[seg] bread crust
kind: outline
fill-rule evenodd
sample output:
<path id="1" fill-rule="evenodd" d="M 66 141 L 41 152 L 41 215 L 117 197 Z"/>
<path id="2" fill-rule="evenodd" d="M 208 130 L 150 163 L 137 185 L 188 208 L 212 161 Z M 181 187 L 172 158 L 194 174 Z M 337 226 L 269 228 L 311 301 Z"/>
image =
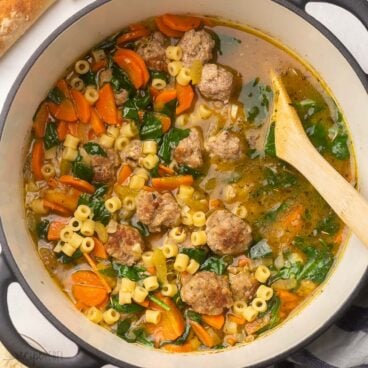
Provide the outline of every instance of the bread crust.
<path id="1" fill-rule="evenodd" d="M 39 17 L 48 7 L 57 0 L 0 0 L 0 58 L 26 31 Z"/>

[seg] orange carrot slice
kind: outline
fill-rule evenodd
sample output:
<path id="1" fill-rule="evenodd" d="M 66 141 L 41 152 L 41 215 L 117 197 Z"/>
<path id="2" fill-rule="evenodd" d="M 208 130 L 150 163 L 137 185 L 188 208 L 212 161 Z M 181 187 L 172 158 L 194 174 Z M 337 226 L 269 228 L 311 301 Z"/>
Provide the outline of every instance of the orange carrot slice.
<path id="1" fill-rule="evenodd" d="M 43 180 L 43 175 L 41 170 L 44 160 L 44 148 L 43 141 L 41 140 L 36 140 L 33 146 L 32 152 L 31 163 L 31 168 L 33 173 L 36 180 Z"/>
<path id="2" fill-rule="evenodd" d="M 60 141 L 64 141 L 69 130 L 68 127 L 68 123 L 64 121 L 59 121 L 57 124 L 57 131 L 58 137 Z"/>
<path id="3" fill-rule="evenodd" d="M 77 116 L 72 101 L 69 99 L 65 98 L 59 105 L 49 101 L 48 106 L 51 113 L 55 118 L 59 120 L 63 120 L 69 122 L 73 122 L 77 120 Z"/>
<path id="4" fill-rule="evenodd" d="M 91 127 L 94 132 L 97 136 L 99 136 L 105 133 L 106 133 L 106 128 L 104 124 L 94 109 L 91 109 L 91 116 L 90 121 Z"/>
<path id="5" fill-rule="evenodd" d="M 70 93 L 68 85 L 65 79 L 62 79 L 58 81 L 56 85 L 64 95 L 65 97 L 70 99 Z"/>
<path id="6" fill-rule="evenodd" d="M 178 31 L 184 32 L 189 31 L 189 30 L 198 28 L 201 24 L 201 19 L 193 16 L 179 15 L 167 14 L 162 15 L 162 20 L 166 26 L 173 30 Z"/>
<path id="7" fill-rule="evenodd" d="M 78 90 L 72 89 L 71 92 L 72 97 L 74 102 L 77 115 L 79 119 L 82 123 L 88 123 L 90 119 L 91 113 L 91 108 L 89 104 L 82 93 Z"/>
<path id="8" fill-rule="evenodd" d="M 74 188 L 75 188 L 80 191 L 92 194 L 95 192 L 95 187 L 91 184 L 84 180 L 68 175 L 63 175 L 59 179 L 62 184 L 69 185 Z"/>
<path id="9" fill-rule="evenodd" d="M 147 28 L 143 27 L 142 28 L 136 29 L 124 34 L 119 37 L 118 38 L 116 42 L 118 45 L 122 45 L 128 42 L 130 42 L 138 39 L 142 37 L 148 36 L 150 33 L 150 32 Z"/>
<path id="10" fill-rule="evenodd" d="M 162 16 L 160 17 L 156 17 L 155 19 L 155 23 L 160 32 L 169 37 L 180 38 L 183 34 L 183 32 L 177 31 L 172 29 L 166 25 L 163 21 Z"/>
<path id="11" fill-rule="evenodd" d="M 194 181 L 192 176 L 190 175 L 186 175 L 182 176 L 174 176 L 157 178 L 153 178 L 152 181 L 152 186 L 155 190 L 159 191 L 168 190 L 173 190 L 177 188 L 181 185 L 187 185 L 191 186 L 192 185 Z"/>
<path id="12" fill-rule="evenodd" d="M 96 72 L 99 71 L 99 70 L 107 67 L 107 61 L 106 59 L 102 59 L 104 60 L 100 60 L 95 62 L 91 65 L 91 70 L 92 72 Z"/>
<path id="13" fill-rule="evenodd" d="M 44 208 L 45 207 L 58 214 L 61 216 L 67 217 L 71 215 L 72 213 L 70 210 L 56 203 L 48 201 L 49 200 L 45 199 L 43 201 Z"/>
<path id="14" fill-rule="evenodd" d="M 91 254 L 95 257 L 103 259 L 107 259 L 108 257 L 105 247 L 102 243 L 98 238 L 94 237 L 93 240 L 94 238 L 95 245 L 93 250 Z"/>
<path id="15" fill-rule="evenodd" d="M 225 320 L 225 319 L 224 315 L 220 314 L 221 315 L 201 315 L 202 321 L 206 323 L 208 325 L 214 328 L 219 330 L 223 327 Z"/>
<path id="16" fill-rule="evenodd" d="M 47 235 L 47 239 L 50 241 L 60 240 L 60 233 L 62 229 L 66 226 L 66 223 L 65 222 L 57 221 L 52 221 L 49 226 Z"/>
<path id="17" fill-rule="evenodd" d="M 189 85 L 186 86 L 182 86 L 177 83 L 176 86 L 177 97 L 178 101 L 178 105 L 176 109 L 176 114 L 178 115 L 190 109 L 191 108 L 194 97 L 194 93 L 193 88 Z"/>
<path id="18" fill-rule="evenodd" d="M 165 104 L 166 104 L 176 98 L 177 98 L 177 91 L 174 89 L 167 89 L 158 94 L 156 98 L 155 97 L 154 107 L 155 111 L 157 111 L 159 112 L 164 108 Z"/>
<path id="19" fill-rule="evenodd" d="M 117 182 L 120 184 L 123 184 L 128 177 L 132 174 L 132 170 L 130 166 L 128 165 L 124 165 L 120 170 L 118 176 Z"/>
<path id="20" fill-rule="evenodd" d="M 158 169 L 158 171 L 160 176 L 170 175 L 174 175 L 175 173 L 175 171 L 171 168 L 162 164 L 159 164 Z"/>
<path id="21" fill-rule="evenodd" d="M 99 115 L 105 123 L 111 125 L 115 125 L 118 123 L 117 116 L 117 109 L 116 105 L 113 91 L 111 85 L 107 82 L 99 91 L 99 98 L 96 103 L 96 109 Z"/>
<path id="22" fill-rule="evenodd" d="M 194 332 L 202 343 L 208 347 L 212 347 L 215 346 L 215 342 L 212 336 L 207 332 L 205 328 L 198 323 L 194 321 L 190 321 L 190 323 Z"/>
<path id="23" fill-rule="evenodd" d="M 45 134 L 46 126 L 49 116 L 48 104 L 44 101 L 45 102 L 42 102 L 37 111 L 35 115 L 33 123 L 33 127 L 34 133 L 36 138 L 43 138 Z"/>

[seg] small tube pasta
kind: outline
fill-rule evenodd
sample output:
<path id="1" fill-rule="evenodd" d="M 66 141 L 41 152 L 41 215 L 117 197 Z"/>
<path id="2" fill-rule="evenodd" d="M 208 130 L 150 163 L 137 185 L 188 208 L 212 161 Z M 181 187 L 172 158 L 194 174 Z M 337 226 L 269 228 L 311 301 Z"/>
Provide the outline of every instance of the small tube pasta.
<path id="1" fill-rule="evenodd" d="M 88 73 L 89 69 L 90 71 L 90 66 L 88 62 L 89 61 L 83 60 L 79 60 L 75 63 L 74 70 L 79 74 L 83 74 L 81 75 Z"/>
<path id="2" fill-rule="evenodd" d="M 183 224 L 189 226 L 193 225 L 193 221 L 192 216 L 189 212 L 182 211 L 181 216 L 182 225 Z"/>
<path id="3" fill-rule="evenodd" d="M 153 310 L 149 310 L 147 309 L 145 313 L 145 318 L 147 323 L 151 323 L 156 325 L 157 324 L 160 322 L 161 316 L 161 312 L 159 311 Z"/>
<path id="4" fill-rule="evenodd" d="M 59 240 L 57 244 L 53 249 L 54 252 L 56 253 L 60 253 L 62 250 L 62 246 L 66 243 L 61 240 Z"/>
<path id="5" fill-rule="evenodd" d="M 167 84 L 166 81 L 160 78 L 154 78 L 152 81 L 152 87 L 153 87 L 158 90 L 161 90 L 165 88 Z"/>
<path id="6" fill-rule="evenodd" d="M 71 239 L 69 241 L 70 245 L 75 248 L 75 249 L 80 247 L 82 243 L 83 239 L 83 237 L 78 234 L 75 231 L 72 235 Z"/>
<path id="7" fill-rule="evenodd" d="M 179 190 L 178 196 L 179 198 L 184 200 L 192 198 L 194 192 L 194 188 L 190 186 L 186 185 L 180 185 Z"/>
<path id="8" fill-rule="evenodd" d="M 265 285 L 260 285 L 257 290 L 256 292 L 256 296 L 259 298 L 263 299 L 267 301 L 271 299 L 274 293 L 272 288 Z"/>
<path id="9" fill-rule="evenodd" d="M 156 154 L 157 152 L 157 144 L 155 141 L 151 140 L 148 140 L 143 142 L 142 149 L 143 154 Z"/>
<path id="10" fill-rule="evenodd" d="M 235 315 L 244 317 L 244 312 L 247 306 L 247 304 L 243 301 L 237 300 L 239 301 L 235 301 L 232 308 Z"/>
<path id="11" fill-rule="evenodd" d="M 95 242 L 93 238 L 91 237 L 84 237 L 80 246 L 80 249 L 82 253 L 88 253 L 92 252 L 95 246 Z"/>
<path id="12" fill-rule="evenodd" d="M 84 96 L 87 101 L 90 105 L 93 105 L 99 98 L 99 93 L 96 88 L 92 87 L 93 86 L 88 86 L 85 91 Z"/>
<path id="13" fill-rule="evenodd" d="M 146 290 L 150 292 L 151 291 L 153 291 L 159 288 L 159 284 L 158 281 L 157 276 L 149 276 L 143 280 L 143 284 Z"/>
<path id="14" fill-rule="evenodd" d="M 170 61 L 172 62 L 168 63 L 168 71 L 171 76 L 176 77 L 179 73 L 180 71 L 183 67 L 183 63 L 180 61 Z"/>
<path id="15" fill-rule="evenodd" d="M 133 281 L 127 278 L 122 278 L 121 280 L 120 289 L 121 291 L 126 292 L 133 293 L 136 287 L 136 282 Z"/>
<path id="16" fill-rule="evenodd" d="M 166 296 L 171 297 L 175 296 L 177 294 L 178 290 L 177 286 L 175 284 L 171 284 L 167 283 L 162 286 L 161 291 L 162 295 Z"/>
<path id="17" fill-rule="evenodd" d="M 192 258 L 189 262 L 188 267 L 187 265 L 186 272 L 187 272 L 191 274 L 193 274 L 198 271 L 198 270 L 200 266 L 200 264 L 196 261 L 193 259 Z"/>
<path id="18" fill-rule="evenodd" d="M 74 231 L 72 227 L 67 225 L 62 230 L 61 228 L 60 235 L 60 239 L 65 242 L 66 242 L 70 241 L 74 233 Z"/>
<path id="19" fill-rule="evenodd" d="M 190 69 L 186 67 L 183 67 L 180 71 L 176 78 L 177 83 L 183 86 L 187 86 L 189 84 L 191 80 L 191 76 Z"/>
<path id="20" fill-rule="evenodd" d="M 93 235 L 95 231 L 95 223 L 93 220 L 87 219 L 82 224 L 82 226 L 80 232 L 85 236 L 93 236 Z"/>
<path id="21" fill-rule="evenodd" d="M 131 304 L 132 302 L 132 293 L 119 290 L 119 304 L 123 305 L 127 304 Z"/>
<path id="22" fill-rule="evenodd" d="M 96 49 L 92 50 L 92 55 L 95 61 L 96 62 L 100 61 L 105 60 L 106 56 L 104 50 L 102 49 Z"/>
<path id="23" fill-rule="evenodd" d="M 110 308 L 103 313 L 103 319 L 106 324 L 111 325 L 115 324 L 120 318 L 120 313 L 117 312 L 117 311 L 112 308 Z"/>
<path id="24" fill-rule="evenodd" d="M 120 132 L 120 129 L 118 127 L 114 126 L 109 126 L 107 129 L 107 134 L 110 136 L 114 137 L 115 139 L 119 136 Z"/>
<path id="25" fill-rule="evenodd" d="M 255 278 L 261 283 L 265 283 L 268 279 L 270 277 L 271 273 L 268 267 L 264 266 L 265 265 L 262 265 L 258 266 L 255 272 Z"/>
<path id="26" fill-rule="evenodd" d="M 77 158 L 78 154 L 78 151 L 75 149 L 69 147 L 65 147 L 62 154 L 62 159 L 68 161 L 73 161 Z"/>
<path id="27" fill-rule="evenodd" d="M 107 228 L 100 222 L 95 222 L 95 233 L 96 233 L 98 238 L 102 243 L 106 243 L 108 240 L 108 235 Z M 112 220 L 111 219 L 108 225 L 109 225 Z"/>
<path id="28" fill-rule="evenodd" d="M 74 77 L 70 80 L 70 84 L 72 88 L 78 90 L 78 91 L 82 91 L 84 87 L 84 83 L 82 79 L 78 77 Z"/>
<path id="29" fill-rule="evenodd" d="M 164 244 L 161 249 L 165 257 L 165 258 L 169 258 L 176 257 L 177 253 L 178 255 L 179 250 L 178 246 L 175 244 Z"/>
<path id="30" fill-rule="evenodd" d="M 248 322 L 252 322 L 256 319 L 258 315 L 258 311 L 253 308 L 252 306 L 247 306 L 244 311 L 243 316 L 246 320 Z"/>
<path id="31" fill-rule="evenodd" d="M 237 116 L 238 114 L 239 106 L 235 104 L 231 104 L 230 109 L 230 116 L 232 120 L 232 121 L 236 121 Z"/>
<path id="32" fill-rule="evenodd" d="M 123 136 L 120 136 L 116 138 L 114 145 L 115 150 L 119 151 L 123 151 L 127 146 L 129 143 L 130 142 L 128 138 Z"/>
<path id="33" fill-rule="evenodd" d="M 134 190 L 138 190 L 142 189 L 145 184 L 145 180 L 142 176 L 134 175 L 133 175 L 130 180 L 129 185 L 130 188 Z"/>
<path id="34" fill-rule="evenodd" d="M 184 228 L 178 227 L 174 227 L 176 228 L 171 229 L 169 233 L 170 238 L 176 242 L 176 243 L 180 243 L 185 241 L 186 237 L 186 232 Z"/>
<path id="35" fill-rule="evenodd" d="M 183 272 L 186 271 L 189 264 L 190 259 L 188 255 L 181 253 L 179 253 L 176 258 L 173 266 L 175 270 L 179 272 Z"/>
<path id="36" fill-rule="evenodd" d="M 65 138 L 64 143 L 63 142 L 64 147 L 68 147 L 73 149 L 77 149 L 78 145 L 80 141 L 80 139 L 70 134 L 67 134 Z"/>
<path id="37" fill-rule="evenodd" d="M 71 245 L 71 244 L 67 242 L 62 246 L 61 250 L 64 254 L 70 257 L 73 255 L 76 250 L 76 248 Z"/>
<path id="38" fill-rule="evenodd" d="M 239 205 L 233 209 L 233 213 L 237 216 L 242 219 L 245 219 L 248 213 L 248 212 L 245 206 L 243 205 Z"/>
<path id="39" fill-rule="evenodd" d="M 112 148 L 114 144 L 115 140 L 116 139 L 112 136 L 106 134 L 102 134 L 99 139 L 99 144 L 102 146 L 106 148 Z"/>
<path id="40" fill-rule="evenodd" d="M 152 170 L 159 162 L 159 157 L 155 154 L 149 154 L 141 160 L 142 162 L 143 167 L 148 170 Z"/>
<path id="41" fill-rule="evenodd" d="M 201 211 L 198 211 L 194 213 L 192 217 L 193 219 L 193 225 L 197 227 L 201 227 L 205 225 L 206 221 L 206 218 L 205 213 Z"/>
<path id="42" fill-rule="evenodd" d="M 140 176 L 144 178 L 146 182 L 148 180 L 150 176 L 148 171 L 146 169 L 142 168 L 138 168 L 134 171 L 134 175 Z"/>
<path id="43" fill-rule="evenodd" d="M 120 132 L 121 136 L 125 136 L 126 137 L 131 138 L 135 137 L 138 133 L 138 130 L 135 124 L 131 122 L 128 123 L 124 124 L 123 124 L 120 130 Z"/>
<path id="44" fill-rule="evenodd" d="M 205 245 L 207 241 L 207 237 L 206 232 L 202 230 L 203 231 L 196 231 L 191 234 L 191 242 L 194 246 L 198 246 Z"/>
<path id="45" fill-rule="evenodd" d="M 232 335 L 236 335 L 237 333 L 238 326 L 236 322 L 228 320 L 227 320 L 224 325 L 223 329 L 225 334 Z"/>
<path id="46" fill-rule="evenodd" d="M 199 114 L 201 118 L 202 119 L 206 120 L 207 119 L 212 115 L 212 112 L 206 105 L 202 104 L 199 107 Z"/>
<path id="47" fill-rule="evenodd" d="M 46 215 L 49 213 L 49 209 L 44 206 L 44 204 L 43 199 L 41 199 L 37 198 L 39 199 L 35 199 L 30 203 L 30 207 L 34 213 L 41 215 Z"/>
<path id="48" fill-rule="evenodd" d="M 79 205 L 74 213 L 74 217 L 78 220 L 80 221 L 84 221 L 88 219 L 91 214 L 91 208 L 86 205 Z"/>
<path id="49" fill-rule="evenodd" d="M 78 219 L 74 217 L 69 220 L 68 224 L 73 230 L 75 232 L 79 231 L 81 228 L 82 224 L 81 220 Z"/>
<path id="50" fill-rule="evenodd" d="M 166 49 L 166 57 L 171 60 L 178 61 L 180 61 L 182 57 L 183 53 L 182 48 L 179 46 L 168 46 Z"/>
<path id="51" fill-rule="evenodd" d="M 111 213 L 113 213 L 119 210 L 122 206 L 122 204 L 119 198 L 117 197 L 111 197 L 105 201 L 105 206 L 107 210 Z"/>
<path id="52" fill-rule="evenodd" d="M 147 251 L 142 254 L 142 259 L 145 267 L 148 268 L 153 266 L 154 265 L 153 260 L 153 252 L 151 251 Z"/>
<path id="53" fill-rule="evenodd" d="M 128 210 L 131 211 L 135 210 L 136 206 L 136 202 L 134 197 L 132 196 L 126 196 L 123 200 L 123 205 L 122 203 L 123 208 Z"/>
<path id="54" fill-rule="evenodd" d="M 148 291 L 144 288 L 140 286 L 137 286 L 134 291 L 133 294 L 133 299 L 136 303 L 140 303 L 144 302 L 144 301 L 148 295 Z"/>
<path id="55" fill-rule="evenodd" d="M 94 307 L 90 307 L 86 312 L 86 317 L 91 321 L 97 324 L 99 324 L 103 319 L 103 314 L 98 308 Z"/>
<path id="56" fill-rule="evenodd" d="M 252 300 L 251 306 L 258 312 L 265 312 L 267 309 L 267 304 L 265 300 L 258 297 Z"/>
<path id="57" fill-rule="evenodd" d="M 56 175 L 56 171 L 54 166 L 52 164 L 46 163 L 41 168 L 41 172 L 45 180 L 47 180 L 55 176 Z"/>

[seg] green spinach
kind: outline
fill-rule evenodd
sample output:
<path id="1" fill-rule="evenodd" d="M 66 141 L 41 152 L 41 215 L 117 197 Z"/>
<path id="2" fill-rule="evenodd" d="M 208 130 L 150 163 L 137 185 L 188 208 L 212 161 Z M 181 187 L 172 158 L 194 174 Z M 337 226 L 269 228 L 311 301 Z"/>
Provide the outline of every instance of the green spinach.
<path id="1" fill-rule="evenodd" d="M 220 258 L 221 257 L 210 256 L 212 257 L 207 258 L 200 268 L 201 270 L 205 270 L 209 271 L 214 272 L 219 275 L 224 275 L 228 266 L 231 262 L 228 257 L 224 256 Z"/>
<path id="2" fill-rule="evenodd" d="M 44 219 L 39 222 L 36 227 L 36 230 L 38 238 L 42 239 L 47 240 L 47 236 L 50 223 L 48 220 Z"/>
<path id="3" fill-rule="evenodd" d="M 44 145 L 46 150 L 58 145 L 60 143 L 57 131 L 57 128 L 55 123 L 49 122 L 46 127 L 44 139 Z"/>
<path id="4" fill-rule="evenodd" d="M 89 142 L 85 144 L 83 146 L 87 153 L 91 155 L 101 155 L 99 156 L 107 157 L 107 154 L 103 148 L 98 144 L 94 142 Z"/>
<path id="5" fill-rule="evenodd" d="M 272 249 L 268 243 L 269 242 L 265 239 L 263 239 L 257 243 L 250 248 L 249 252 L 250 258 L 255 259 L 266 257 L 271 255 L 272 253 Z"/>
<path id="6" fill-rule="evenodd" d="M 171 151 L 178 145 L 181 140 L 189 136 L 191 130 L 187 129 L 181 129 L 173 127 L 169 131 L 169 132 L 164 135 L 162 143 L 158 153 L 161 158 L 164 162 L 169 163 L 171 159 Z"/>
<path id="7" fill-rule="evenodd" d="M 59 105 L 65 98 L 64 93 L 56 86 L 50 90 L 48 94 L 47 98 L 54 103 Z"/>
<path id="8" fill-rule="evenodd" d="M 200 264 L 202 264 L 205 260 L 207 256 L 208 252 L 207 248 L 181 248 L 180 253 L 182 253 L 188 255 L 189 258 L 193 259 Z"/>
<path id="9" fill-rule="evenodd" d="M 163 134 L 161 120 L 152 112 L 146 112 L 144 115 L 143 120 L 143 124 L 140 131 L 140 136 L 142 140 L 154 140 L 158 143 L 161 139 Z"/>

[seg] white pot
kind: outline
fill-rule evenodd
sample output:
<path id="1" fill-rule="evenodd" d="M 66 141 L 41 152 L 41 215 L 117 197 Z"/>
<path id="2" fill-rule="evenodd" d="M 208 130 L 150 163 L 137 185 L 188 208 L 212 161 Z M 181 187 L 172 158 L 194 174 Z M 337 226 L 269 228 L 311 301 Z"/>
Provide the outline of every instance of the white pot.
<path id="1" fill-rule="evenodd" d="M 325 34 L 316 28 L 317 22 L 313 21 L 299 9 L 286 1 L 256 0 L 187 0 L 183 1 L 161 0 L 136 0 L 132 2 L 120 0 L 113 0 L 108 2 L 98 1 L 74 16 L 57 30 L 44 42 L 25 66 L 9 95 L 0 119 L 2 130 L 0 146 L 0 211 L 2 230 L 1 240 L 7 262 L 0 258 L 1 269 L 0 284 L 1 297 L 0 324 L 0 337 L 13 354 L 31 366 L 40 367 L 94 367 L 101 366 L 96 357 L 123 366 L 129 365 L 150 368 L 182 368 L 195 367 L 218 368 L 238 368 L 265 364 L 288 353 L 318 334 L 351 299 L 367 270 L 368 252 L 356 237 L 352 236 L 340 257 L 330 277 L 319 290 L 312 302 L 278 328 L 250 344 L 222 351 L 184 354 L 172 354 L 128 343 L 98 326 L 91 323 L 75 309 L 46 271 L 33 245 L 25 223 L 22 190 L 22 167 L 30 136 L 32 116 L 40 101 L 58 76 L 62 75 L 66 67 L 82 53 L 112 33 L 133 22 L 165 12 L 179 13 L 188 12 L 221 16 L 261 30 L 280 40 L 313 66 L 324 79 L 341 107 L 349 123 L 358 165 L 359 183 L 363 195 L 368 196 L 368 138 L 366 131 L 368 112 L 367 83 L 362 72 L 354 61 L 336 40 L 331 42 L 332 37 L 320 26 Z M 17 337 L 8 317 L 5 301 L 7 286 L 12 278 L 6 270 L 7 265 L 40 310 L 65 334 L 82 348 L 76 356 L 67 360 L 35 354 Z M 305 0 L 293 0 L 294 3 L 305 4 Z M 367 8 L 362 7 L 365 14 L 368 18 Z M 341 4 L 349 1 L 335 0 Z"/>

